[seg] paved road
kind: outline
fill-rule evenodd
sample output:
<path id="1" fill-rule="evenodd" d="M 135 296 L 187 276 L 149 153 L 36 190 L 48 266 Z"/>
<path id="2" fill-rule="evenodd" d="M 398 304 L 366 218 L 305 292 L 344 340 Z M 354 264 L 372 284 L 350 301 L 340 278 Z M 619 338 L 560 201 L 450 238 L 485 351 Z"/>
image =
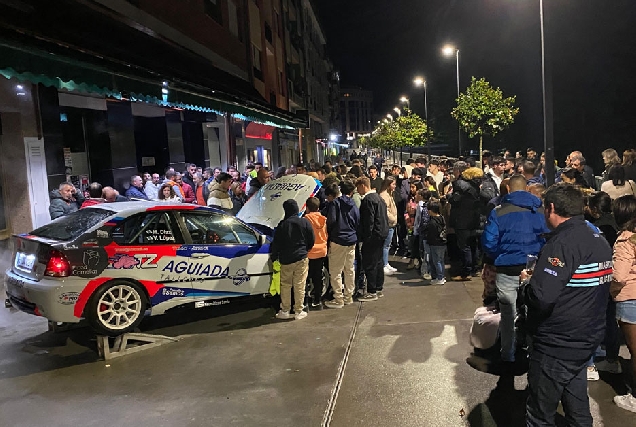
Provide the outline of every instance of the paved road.
<path id="1" fill-rule="evenodd" d="M 180 341 L 107 362 L 97 359 L 94 339 L 84 330 L 55 334 L 46 332 L 46 322 L 32 316 L 0 309 L 0 426 L 170 426 L 320 426 L 327 421 L 332 426 L 523 426 L 525 378 L 518 376 L 514 388 L 498 387 L 496 377 L 473 370 L 464 362 L 470 351 L 468 336 L 472 313 L 480 301 L 481 283 L 450 283 L 443 287 L 423 286 L 413 273 L 403 271 L 405 264 L 394 262 L 403 272 L 388 279 L 385 298 L 362 306 L 358 303 L 344 309 L 313 312 L 303 321 L 280 322 L 273 319 L 274 311 L 268 307 L 248 306 L 239 311 L 198 311 L 194 317 L 174 316 L 154 319 L 144 324 L 144 331 L 182 337 Z M 636 416 L 614 406 L 611 399 L 621 386 L 618 378 L 604 375 L 601 381 L 589 385 L 596 426 L 636 426 Z"/>

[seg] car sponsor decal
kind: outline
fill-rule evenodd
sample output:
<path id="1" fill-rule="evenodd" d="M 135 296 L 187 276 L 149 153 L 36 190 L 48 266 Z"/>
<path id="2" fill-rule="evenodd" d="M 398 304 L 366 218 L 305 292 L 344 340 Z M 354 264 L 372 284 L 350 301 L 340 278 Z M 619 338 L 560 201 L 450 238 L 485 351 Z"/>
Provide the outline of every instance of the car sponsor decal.
<path id="1" fill-rule="evenodd" d="M 89 281 L 80 294 L 74 307 L 74 316 L 82 319 L 84 310 L 88 301 L 97 288 L 109 281 L 113 280 L 113 278 L 107 277 L 100 277 Z M 153 281 L 141 280 L 137 281 L 143 286 L 150 297 L 152 299 L 164 286 Z"/>
<path id="2" fill-rule="evenodd" d="M 250 296 L 249 292 L 212 291 L 193 288 L 184 288 L 166 287 L 152 297 L 151 302 L 153 306 L 165 302 L 174 298 L 200 298 L 204 297 L 217 298 L 231 298 L 235 297 Z"/>
<path id="3" fill-rule="evenodd" d="M 223 305 L 230 304 L 230 300 L 226 299 L 221 299 L 223 300 L 214 300 L 202 301 L 198 301 L 194 303 L 194 308 L 196 309 L 214 306 L 219 306 Z"/>
<path id="4" fill-rule="evenodd" d="M 108 261 L 106 253 L 102 248 L 96 247 L 87 247 L 78 249 L 66 248 L 64 254 L 71 265 L 72 275 L 85 278 L 91 278 L 96 277 L 102 273 L 106 268 L 108 264 Z"/>
<path id="5" fill-rule="evenodd" d="M 64 292 L 59 295 L 58 298 L 57 302 L 63 305 L 72 305 L 76 303 L 79 297 L 80 293 L 78 292 Z"/>
<path id="6" fill-rule="evenodd" d="M 134 269 L 132 268 L 149 269 L 156 268 L 159 266 L 154 262 L 158 258 L 158 254 L 148 254 L 143 253 L 134 255 L 122 254 L 117 254 L 113 257 L 110 257 L 108 261 L 108 269 Z"/>
<path id="7" fill-rule="evenodd" d="M 549 256 L 548 261 L 552 266 L 557 267 L 561 267 L 561 268 L 565 267 L 565 264 L 558 258 L 554 257 L 550 257 Z"/>
<path id="8" fill-rule="evenodd" d="M 269 252 L 270 245 L 266 244 L 261 246 L 257 245 L 227 244 L 221 244 L 217 245 L 183 245 L 178 248 L 175 255 L 190 258 L 196 258 L 196 255 L 202 253 L 211 255 L 228 259 L 233 259 L 248 255 L 263 254 L 268 254 Z"/>

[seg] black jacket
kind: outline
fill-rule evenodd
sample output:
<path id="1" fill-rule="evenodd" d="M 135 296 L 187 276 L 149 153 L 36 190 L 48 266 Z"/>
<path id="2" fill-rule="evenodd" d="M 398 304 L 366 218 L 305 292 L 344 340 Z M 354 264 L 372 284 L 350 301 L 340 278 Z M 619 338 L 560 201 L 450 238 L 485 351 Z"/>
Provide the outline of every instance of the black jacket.
<path id="1" fill-rule="evenodd" d="M 299 209 L 297 203 L 292 199 L 283 202 L 283 206 L 285 210 L 285 217 L 275 230 L 273 240 L 270 246 L 270 250 L 273 260 L 279 260 L 282 265 L 289 265 L 307 258 L 308 252 L 313 246 L 315 242 L 315 236 L 311 224 L 307 219 L 298 217 Z"/>
<path id="2" fill-rule="evenodd" d="M 528 309 L 527 328 L 532 337 L 534 350 L 560 359 L 580 361 L 587 360 L 605 337 L 606 311 L 609 295 L 609 286 L 612 279 L 612 249 L 601 235 L 591 229 L 582 216 L 576 216 L 566 221 L 556 228 L 541 251 L 531 280 L 524 290 L 525 301 Z"/>
<path id="3" fill-rule="evenodd" d="M 380 194 L 383 181 L 383 179 L 378 175 L 375 179 L 369 178 L 370 179 L 371 189 L 375 189 L 378 194 L 379 192 Z"/>
<path id="4" fill-rule="evenodd" d="M 425 230 L 426 234 L 425 234 L 428 246 L 445 246 L 447 242 L 446 235 L 446 226 L 444 218 L 442 215 L 434 216 L 431 215 L 428 223 Z"/>
<path id="5" fill-rule="evenodd" d="M 483 172 L 478 168 L 469 168 L 464 172 L 460 178 L 453 182 L 453 192 L 449 198 L 451 209 L 449 221 L 449 226 L 461 230 L 477 230 L 480 225 L 480 210 L 481 206 L 480 199 L 480 186 L 483 176 Z"/>
<path id="6" fill-rule="evenodd" d="M 383 242 L 386 238 L 389 232 L 387 208 L 386 204 L 376 192 L 370 192 L 365 195 L 361 202 L 360 211 L 360 226 L 358 232 L 358 240 L 364 243 L 377 242 Z"/>

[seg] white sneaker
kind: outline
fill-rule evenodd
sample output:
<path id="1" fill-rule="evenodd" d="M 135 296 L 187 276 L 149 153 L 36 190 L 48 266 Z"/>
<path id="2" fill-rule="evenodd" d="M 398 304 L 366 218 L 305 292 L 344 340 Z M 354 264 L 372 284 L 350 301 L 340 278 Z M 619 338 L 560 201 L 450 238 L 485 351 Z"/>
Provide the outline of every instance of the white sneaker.
<path id="1" fill-rule="evenodd" d="M 622 369 L 621 365 L 619 361 L 613 361 L 611 362 L 606 359 L 596 363 L 596 369 L 599 371 L 606 372 L 614 374 L 620 374 L 622 373 Z"/>
<path id="2" fill-rule="evenodd" d="M 624 395 L 615 396 L 613 400 L 617 406 L 628 411 L 636 413 L 636 399 L 630 394 Z"/>
<path id="3" fill-rule="evenodd" d="M 307 317 L 307 312 L 303 311 L 302 311 L 294 315 L 295 320 L 301 320 Z"/>
<path id="4" fill-rule="evenodd" d="M 389 264 L 388 264 L 384 267 L 387 268 L 393 271 L 393 272 L 397 272 L 398 270 Z"/>
<path id="5" fill-rule="evenodd" d="M 384 274 L 387 275 L 391 275 L 395 272 L 390 268 L 388 267 L 390 266 L 385 266 L 384 269 Z"/>
<path id="6" fill-rule="evenodd" d="M 424 274 L 422 276 L 424 280 L 431 280 L 432 278 L 432 276 L 428 273 Z"/>
<path id="7" fill-rule="evenodd" d="M 431 281 L 431 285 L 443 285 L 445 284 L 445 280 L 444 279 L 440 280 L 436 279 L 434 279 Z"/>
<path id="8" fill-rule="evenodd" d="M 292 315 L 287 311 L 280 310 L 276 315 L 275 317 L 278 319 L 287 320 L 292 318 Z"/>
<path id="9" fill-rule="evenodd" d="M 595 366 L 593 365 L 588 367 L 587 368 L 587 380 L 590 381 L 598 381 L 600 378 L 599 374 Z"/>

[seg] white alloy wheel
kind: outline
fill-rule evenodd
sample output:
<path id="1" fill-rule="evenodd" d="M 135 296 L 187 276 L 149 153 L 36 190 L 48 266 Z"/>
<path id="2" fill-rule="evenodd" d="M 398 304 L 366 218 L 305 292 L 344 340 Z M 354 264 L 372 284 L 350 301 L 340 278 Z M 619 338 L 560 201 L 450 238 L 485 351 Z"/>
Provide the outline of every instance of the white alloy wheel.
<path id="1" fill-rule="evenodd" d="M 97 320 L 103 328 L 112 331 L 120 331 L 131 327 L 143 313 L 143 301 L 141 296 L 137 289 L 133 285 L 125 284 L 118 284 L 109 288 L 100 296 L 96 306 L 96 314 Z"/>

